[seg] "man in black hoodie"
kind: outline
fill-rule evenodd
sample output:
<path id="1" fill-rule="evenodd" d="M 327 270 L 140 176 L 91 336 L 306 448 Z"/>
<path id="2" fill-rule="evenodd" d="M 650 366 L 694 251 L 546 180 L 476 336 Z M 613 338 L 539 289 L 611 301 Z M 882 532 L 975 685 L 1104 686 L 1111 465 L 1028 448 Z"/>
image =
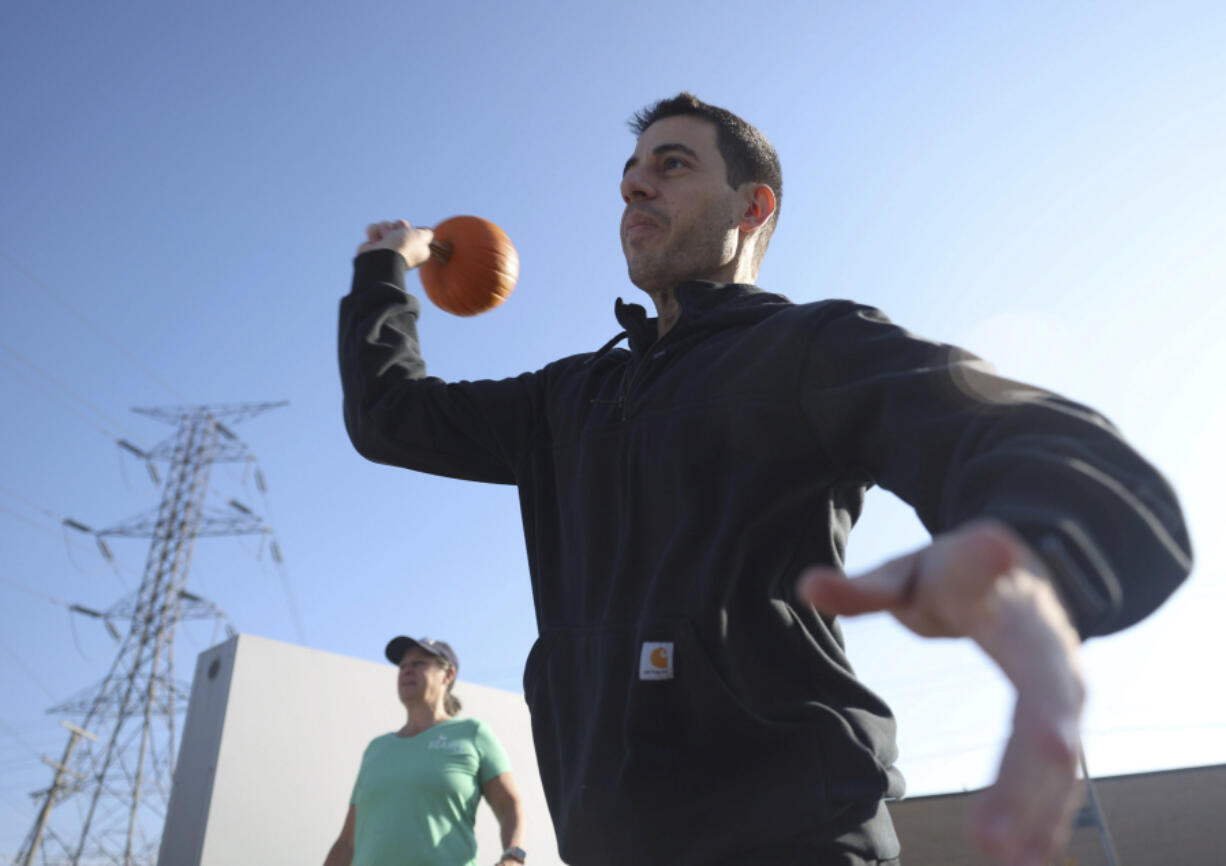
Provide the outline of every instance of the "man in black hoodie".
<path id="1" fill-rule="evenodd" d="M 404 273 L 427 259 L 431 233 L 402 221 L 371 225 L 355 263 L 354 287 L 341 306 L 340 357 L 347 427 L 356 449 L 372 460 L 435 474 L 519 486 L 540 637 L 526 662 L 525 685 L 541 772 L 563 859 L 573 864 L 888 864 L 900 855 L 884 801 L 901 796 L 892 713 L 851 671 L 834 616 L 886 610 L 921 636 L 968 636 L 996 661 L 1018 690 L 1013 730 L 996 784 L 979 799 L 970 825 L 980 847 L 1010 864 L 1048 863 L 1068 834 L 1084 690 L 1077 659 L 1081 639 L 1122 629 L 1152 611 L 1187 576 L 1191 554 L 1177 501 L 1166 483 L 1097 413 L 1049 393 L 1002 378 L 963 350 L 917 338 L 872 309 L 842 300 L 797 305 L 752 285 L 778 215 L 782 189 L 778 158 L 762 134 L 733 114 L 683 94 L 643 110 L 632 125 L 639 138 L 622 174 L 622 241 L 631 281 L 651 296 L 658 316 L 618 300 L 615 311 L 624 332 L 598 352 L 572 356 L 512 379 L 449 383 L 427 376 L 417 340 L 418 301 L 404 292 Z M 873 483 L 911 504 L 934 538 L 930 545 L 850 581 L 840 571 L 847 536 Z"/>

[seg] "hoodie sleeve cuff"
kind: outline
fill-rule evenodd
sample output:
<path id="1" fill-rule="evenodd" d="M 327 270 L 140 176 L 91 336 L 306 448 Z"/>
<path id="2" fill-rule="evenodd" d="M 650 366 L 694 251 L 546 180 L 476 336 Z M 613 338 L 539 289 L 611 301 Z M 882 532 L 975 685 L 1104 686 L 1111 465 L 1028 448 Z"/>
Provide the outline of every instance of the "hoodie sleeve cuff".
<path id="1" fill-rule="evenodd" d="M 354 277 L 351 291 L 355 293 L 363 289 L 379 284 L 391 285 L 405 292 L 405 274 L 408 269 L 406 260 L 398 251 L 387 249 L 378 249 L 359 254 L 354 260 Z"/>
<path id="2" fill-rule="evenodd" d="M 1105 627 L 1122 606 L 1122 593 L 1110 566 L 1089 540 L 1076 531 L 1069 532 L 1069 527 L 1061 527 L 1065 531 L 1053 530 L 1028 531 L 1023 528 L 1020 532 L 1049 570 L 1052 581 L 1082 640 L 1111 629 Z"/>

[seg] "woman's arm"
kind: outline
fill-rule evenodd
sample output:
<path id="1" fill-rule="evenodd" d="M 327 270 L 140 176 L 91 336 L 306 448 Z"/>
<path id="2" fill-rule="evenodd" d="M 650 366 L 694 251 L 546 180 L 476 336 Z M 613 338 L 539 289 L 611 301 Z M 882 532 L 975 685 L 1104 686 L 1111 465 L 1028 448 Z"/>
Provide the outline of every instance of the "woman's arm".
<path id="1" fill-rule="evenodd" d="M 483 794 L 493 810 L 501 827 L 501 840 L 504 851 L 511 848 L 522 848 L 523 825 L 522 803 L 510 772 L 504 772 L 486 782 L 482 788 Z M 522 861 L 505 853 L 499 860 L 499 864 L 514 864 Z"/>
<path id="2" fill-rule="evenodd" d="M 324 862 L 324 866 L 351 866 L 354 850 L 354 831 L 356 820 L 356 806 L 350 804 L 349 809 L 340 835 L 328 853 Z"/>

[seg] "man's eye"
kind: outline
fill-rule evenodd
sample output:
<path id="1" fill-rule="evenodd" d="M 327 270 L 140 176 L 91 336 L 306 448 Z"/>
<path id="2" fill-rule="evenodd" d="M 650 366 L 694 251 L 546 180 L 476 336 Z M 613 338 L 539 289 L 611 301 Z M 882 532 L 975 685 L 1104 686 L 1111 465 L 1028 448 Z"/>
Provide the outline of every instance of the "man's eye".
<path id="1" fill-rule="evenodd" d="M 666 157 L 662 163 L 662 169 L 669 170 L 675 168 L 683 168 L 687 167 L 686 161 L 678 157 Z"/>

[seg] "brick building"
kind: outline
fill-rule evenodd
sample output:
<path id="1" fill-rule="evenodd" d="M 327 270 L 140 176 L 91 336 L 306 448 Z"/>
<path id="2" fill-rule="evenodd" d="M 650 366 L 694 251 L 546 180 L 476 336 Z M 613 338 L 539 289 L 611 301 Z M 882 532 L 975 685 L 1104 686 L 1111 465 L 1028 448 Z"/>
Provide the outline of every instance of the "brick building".
<path id="1" fill-rule="evenodd" d="M 1093 783 L 1118 859 L 1118 866 L 1209 866 L 1226 863 L 1226 852 L 1218 834 L 1226 828 L 1226 764 L 1098 778 Z M 969 849 L 963 829 L 964 813 L 975 792 L 909 798 L 890 806 L 901 841 L 905 866 L 980 866 L 988 861 Z M 1078 814 L 1068 851 L 1054 866 L 1109 866 L 1094 809 L 1087 801 Z"/>

